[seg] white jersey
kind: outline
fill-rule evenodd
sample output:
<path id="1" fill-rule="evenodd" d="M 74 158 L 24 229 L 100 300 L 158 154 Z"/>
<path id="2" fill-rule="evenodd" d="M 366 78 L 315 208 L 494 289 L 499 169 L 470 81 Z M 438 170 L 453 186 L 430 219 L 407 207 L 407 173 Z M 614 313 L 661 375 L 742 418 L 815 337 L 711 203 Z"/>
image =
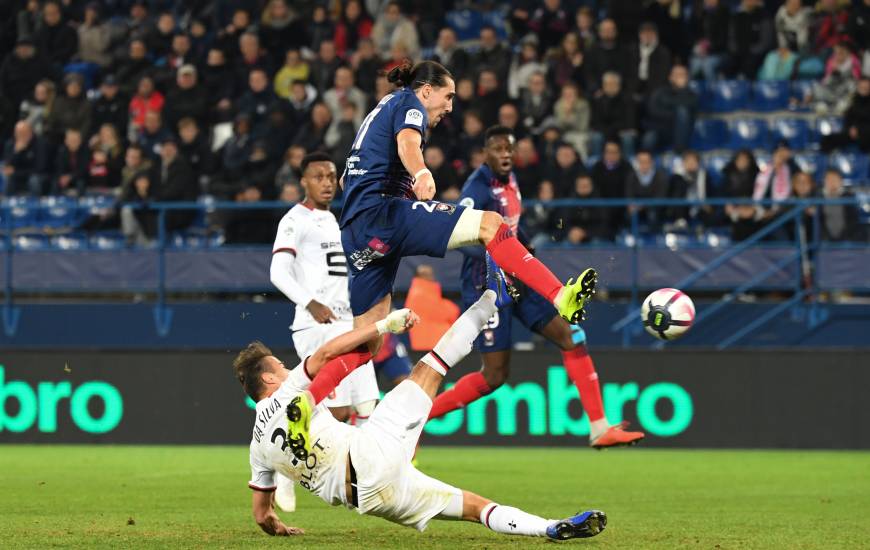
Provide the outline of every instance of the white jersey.
<path id="1" fill-rule="evenodd" d="M 277 252 L 289 252 L 295 255 L 292 276 L 305 291 L 313 299 L 329 307 L 339 319 L 352 320 L 353 316 L 350 309 L 348 289 L 348 274 L 345 255 L 341 243 L 341 232 L 335 217 L 330 211 L 313 209 L 299 203 L 287 212 L 279 223 L 276 237 L 273 248 L 273 254 Z M 318 324 L 307 309 L 307 303 L 297 303 L 292 330 L 301 330 Z"/>
<path id="2" fill-rule="evenodd" d="M 306 461 L 300 461 L 292 453 L 286 438 L 287 421 L 286 408 L 292 398 L 309 387 L 310 382 L 302 364 L 292 370 L 286 381 L 272 395 L 256 403 L 256 416 L 250 448 L 251 479 L 248 486 L 256 490 L 272 490 L 276 487 L 275 476 L 276 472 L 286 476 L 332 505 L 346 503 L 346 459 L 355 428 L 347 424 L 338 422 L 322 402 L 313 411 L 310 430 L 313 440 L 311 453 Z"/>

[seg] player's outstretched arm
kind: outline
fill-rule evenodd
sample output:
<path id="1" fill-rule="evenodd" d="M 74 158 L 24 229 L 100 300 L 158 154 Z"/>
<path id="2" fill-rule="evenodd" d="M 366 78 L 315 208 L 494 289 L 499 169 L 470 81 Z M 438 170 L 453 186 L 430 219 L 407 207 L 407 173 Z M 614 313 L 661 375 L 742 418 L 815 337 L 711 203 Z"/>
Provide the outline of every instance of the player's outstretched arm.
<path id="1" fill-rule="evenodd" d="M 273 492 L 254 491 L 252 501 L 253 513 L 255 520 L 262 530 L 268 534 L 274 536 L 288 536 L 305 534 L 303 529 L 285 525 L 276 514 L 273 505 Z"/>
<path id="2" fill-rule="evenodd" d="M 419 200 L 428 201 L 434 197 L 436 188 L 433 176 L 425 164 L 422 151 L 422 135 L 417 129 L 405 128 L 399 132 L 396 138 L 399 157 L 408 173 L 415 177 L 415 182 L 413 188 L 414 193 Z"/>
<path id="3" fill-rule="evenodd" d="M 401 334 L 419 322 L 419 318 L 416 313 L 406 308 L 389 313 L 387 317 L 375 323 L 354 329 L 327 342 L 318 349 L 306 362 L 306 371 L 313 378 L 325 364 L 342 355 L 351 352 L 370 341 L 388 332 L 395 334 Z"/>

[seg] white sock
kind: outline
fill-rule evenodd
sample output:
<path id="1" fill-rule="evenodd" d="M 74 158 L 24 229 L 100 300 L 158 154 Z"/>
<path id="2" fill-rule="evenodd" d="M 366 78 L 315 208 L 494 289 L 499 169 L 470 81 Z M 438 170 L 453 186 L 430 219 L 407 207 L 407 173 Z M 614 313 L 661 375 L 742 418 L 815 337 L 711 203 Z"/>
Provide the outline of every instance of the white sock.
<path id="1" fill-rule="evenodd" d="M 541 537 L 546 536 L 546 530 L 549 525 L 555 522 L 555 520 L 549 520 L 524 512 L 517 508 L 490 503 L 483 508 L 480 517 L 481 522 L 490 529 L 498 533 L 514 535 L 537 536 Z"/>
<path id="2" fill-rule="evenodd" d="M 377 405 L 377 400 L 372 400 L 356 404 L 354 407 L 355 410 L 354 423 L 355 427 L 360 427 L 366 423 Z"/>
<path id="3" fill-rule="evenodd" d="M 444 376 L 448 370 L 464 358 L 471 350 L 475 339 L 491 317 L 497 310 L 495 303 L 496 295 L 492 290 L 486 290 L 479 300 L 465 311 L 453 324 L 449 330 L 443 335 L 432 351 L 420 360 Z"/>
<path id="4" fill-rule="evenodd" d="M 590 423 L 590 439 L 594 440 L 607 431 L 610 427 L 610 426 L 605 416 L 602 418 L 597 420 Z"/>

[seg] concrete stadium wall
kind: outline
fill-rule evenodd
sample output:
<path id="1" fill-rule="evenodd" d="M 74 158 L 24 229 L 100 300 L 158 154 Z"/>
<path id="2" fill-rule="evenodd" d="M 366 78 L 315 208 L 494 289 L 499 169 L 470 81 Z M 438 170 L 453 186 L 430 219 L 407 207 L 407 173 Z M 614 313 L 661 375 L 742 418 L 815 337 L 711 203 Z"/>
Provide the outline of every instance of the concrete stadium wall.
<path id="1" fill-rule="evenodd" d="M 870 407 L 863 396 L 870 384 L 870 362 L 866 353 L 851 351 L 712 352 L 671 350 L 662 352 L 606 351 L 594 353 L 601 380 L 607 414 L 612 423 L 625 419 L 648 434 L 645 447 L 755 448 L 870 448 Z M 0 443 L 32 442 L 47 443 L 242 444 L 248 443 L 254 416 L 230 370 L 231 352 L 166 351 L 158 352 L 17 351 L 0 353 Z M 568 380 L 557 353 L 515 352 L 509 385 L 463 410 L 427 424 L 424 445 L 586 446 L 589 427 L 573 386 Z M 473 356 L 451 371 L 451 381 L 477 367 L 478 358 Z"/>

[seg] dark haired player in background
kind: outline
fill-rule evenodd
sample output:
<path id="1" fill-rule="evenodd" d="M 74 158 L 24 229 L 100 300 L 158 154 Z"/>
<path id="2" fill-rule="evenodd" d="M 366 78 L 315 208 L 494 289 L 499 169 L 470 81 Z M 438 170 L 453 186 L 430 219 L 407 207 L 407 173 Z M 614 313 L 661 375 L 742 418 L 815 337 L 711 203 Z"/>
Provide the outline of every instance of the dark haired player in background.
<path id="1" fill-rule="evenodd" d="M 503 384 L 508 376 L 510 363 L 512 320 L 513 315 L 528 328 L 540 334 L 560 348 L 567 374 L 579 391 L 582 404 L 590 422 L 590 445 L 599 448 L 636 443 L 644 437 L 644 433 L 623 431 L 624 425 L 611 426 L 605 416 L 597 373 L 585 344 L 585 332 L 578 326 L 572 327 L 558 315 L 552 304 L 534 290 L 526 289 L 515 303 L 499 308 L 474 344 L 482 352 L 483 370 L 462 376 L 454 387 L 437 396 L 429 418 L 437 418 L 466 405 L 493 391 Z M 509 127 L 495 126 L 487 130 L 485 136 L 485 162 L 469 176 L 463 188 L 459 204 L 466 207 L 499 213 L 514 233 L 518 233 L 521 210 L 521 195 L 512 170 L 515 138 Z M 487 268 L 486 250 L 479 245 L 459 249 L 465 254 L 462 272 L 462 295 L 465 309 L 476 302 L 486 288 Z"/>

